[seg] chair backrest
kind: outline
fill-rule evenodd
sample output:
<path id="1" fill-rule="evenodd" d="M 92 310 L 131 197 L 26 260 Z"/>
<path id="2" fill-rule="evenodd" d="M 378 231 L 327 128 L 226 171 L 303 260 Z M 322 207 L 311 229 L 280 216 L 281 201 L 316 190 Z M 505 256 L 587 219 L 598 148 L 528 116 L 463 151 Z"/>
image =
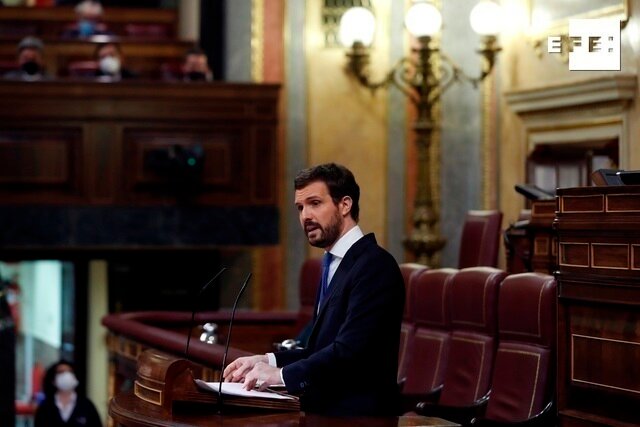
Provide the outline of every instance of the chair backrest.
<path id="1" fill-rule="evenodd" d="M 449 305 L 450 293 L 450 283 L 457 270 L 448 268 L 421 271 L 412 285 L 411 312 L 415 326 L 415 331 L 410 338 L 412 342 L 406 358 L 406 378 L 402 391 L 404 395 L 421 396 L 426 396 L 438 390 L 442 384 L 448 356 L 451 328 Z"/>
<path id="2" fill-rule="evenodd" d="M 411 304 L 408 302 L 412 300 L 411 290 L 411 280 L 413 275 L 417 277 L 417 273 L 421 272 L 427 268 L 425 265 L 417 263 L 412 263 L 408 262 L 399 264 L 400 270 L 402 274 L 404 282 L 405 288 L 405 303 L 403 315 L 403 322 L 412 322 L 412 317 L 410 313 L 411 309 Z"/>
<path id="3" fill-rule="evenodd" d="M 460 243 L 458 269 L 479 266 L 484 266 L 497 267 L 501 231 L 502 215 L 501 211 L 491 210 L 471 210 L 467 214 L 461 236 Z"/>
<path id="4" fill-rule="evenodd" d="M 322 270 L 322 258 L 310 258 L 305 260 L 300 270 L 299 285 L 299 295 L 300 305 L 296 327 L 300 331 L 312 321 L 314 313 L 313 312 Z"/>
<path id="5" fill-rule="evenodd" d="M 497 310 L 499 285 L 506 276 L 504 271 L 490 267 L 473 267 L 461 270 L 452 277 L 450 288 L 450 308 L 452 332 L 448 358 L 444 376 L 442 393 L 438 402 L 443 405 L 464 407 L 473 405 L 485 396 L 490 389 L 492 368 L 497 344 Z"/>
<path id="6" fill-rule="evenodd" d="M 501 283 L 499 299 L 499 343 L 492 376 L 492 390 L 485 417 L 495 421 L 517 422 L 526 420 L 540 413 L 552 399 L 555 387 L 556 299 L 556 282 L 552 276 L 539 273 L 523 273 L 511 275 Z"/>
<path id="7" fill-rule="evenodd" d="M 401 263 L 399 266 L 404 280 L 405 290 L 405 302 L 403 316 L 403 320 L 401 326 L 400 342 L 398 360 L 398 381 L 404 380 L 406 373 L 406 356 L 409 352 L 410 338 L 413 334 L 415 328 L 411 311 L 412 306 L 410 302 L 413 298 L 412 294 L 413 284 L 422 271 L 428 269 L 425 265 L 417 263 Z"/>

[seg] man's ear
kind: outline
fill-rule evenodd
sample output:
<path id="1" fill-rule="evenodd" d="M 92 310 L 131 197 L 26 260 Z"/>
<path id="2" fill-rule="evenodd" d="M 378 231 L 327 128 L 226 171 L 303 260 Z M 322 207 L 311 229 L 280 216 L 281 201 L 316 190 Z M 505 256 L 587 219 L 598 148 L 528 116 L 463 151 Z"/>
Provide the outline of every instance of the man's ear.
<path id="1" fill-rule="evenodd" d="M 352 201 L 351 197 L 347 196 L 344 196 L 340 202 L 341 206 L 341 215 L 346 216 L 350 213 L 353 201 Z"/>

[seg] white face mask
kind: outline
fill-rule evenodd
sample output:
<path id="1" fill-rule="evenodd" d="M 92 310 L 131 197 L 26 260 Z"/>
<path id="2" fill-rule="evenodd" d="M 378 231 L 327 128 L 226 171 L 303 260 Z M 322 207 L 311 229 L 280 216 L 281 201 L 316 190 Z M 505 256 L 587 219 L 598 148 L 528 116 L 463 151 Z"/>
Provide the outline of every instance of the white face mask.
<path id="1" fill-rule="evenodd" d="M 119 73 L 121 65 L 120 60 L 116 57 L 111 56 L 107 56 L 102 58 L 99 62 L 99 66 L 102 72 L 109 75 L 115 75 Z"/>
<path id="2" fill-rule="evenodd" d="M 69 391 L 73 390 L 77 387 L 78 381 L 73 372 L 67 371 L 66 372 L 58 373 L 55 378 L 54 385 L 55 383 L 56 388 L 62 391 Z"/>

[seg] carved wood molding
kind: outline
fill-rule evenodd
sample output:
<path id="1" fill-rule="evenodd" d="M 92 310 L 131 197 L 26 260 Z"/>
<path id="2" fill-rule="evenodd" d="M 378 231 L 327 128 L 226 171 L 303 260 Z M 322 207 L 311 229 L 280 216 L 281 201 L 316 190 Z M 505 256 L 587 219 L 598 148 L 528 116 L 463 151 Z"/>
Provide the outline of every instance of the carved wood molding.
<path id="1" fill-rule="evenodd" d="M 575 81 L 547 86 L 506 92 L 505 97 L 510 108 L 516 113 L 521 116 L 533 113 L 542 113 L 557 109 L 595 107 L 599 104 L 612 102 L 625 105 L 635 97 L 638 77 L 634 74 L 617 74 L 610 76 L 594 79 Z"/>
<path id="2" fill-rule="evenodd" d="M 626 169 L 631 147 L 631 138 L 629 128 L 630 103 L 635 99 L 637 87 L 637 76 L 633 74 L 623 74 L 619 73 L 614 75 L 506 92 L 505 97 L 507 104 L 522 120 L 523 132 L 521 141 L 525 146 L 524 152 L 531 153 L 538 144 L 562 144 L 590 141 L 617 140 L 619 149 L 620 167 Z"/>

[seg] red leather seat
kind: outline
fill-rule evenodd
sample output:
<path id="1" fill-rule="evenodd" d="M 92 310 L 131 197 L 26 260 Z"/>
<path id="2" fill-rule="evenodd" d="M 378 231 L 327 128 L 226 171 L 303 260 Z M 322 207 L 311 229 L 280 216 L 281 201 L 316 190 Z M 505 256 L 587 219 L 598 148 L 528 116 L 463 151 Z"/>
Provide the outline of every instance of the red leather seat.
<path id="1" fill-rule="evenodd" d="M 467 214 L 461 236 L 459 254 L 458 269 L 479 266 L 484 266 L 497 267 L 499 249 L 501 232 L 502 216 L 501 212 L 494 210 L 471 210 Z"/>
<path id="2" fill-rule="evenodd" d="M 441 395 L 436 406 L 421 402 L 416 408 L 418 412 L 428 415 L 440 416 L 467 425 L 486 402 L 491 386 L 491 377 L 494 357 L 497 345 L 497 318 L 499 285 L 506 276 L 504 271 L 490 267 L 473 267 L 461 270 L 452 277 L 450 285 L 450 308 L 452 333 Z"/>
<path id="3" fill-rule="evenodd" d="M 419 273 L 427 269 L 425 265 L 417 263 L 401 263 L 399 266 L 404 280 L 405 290 L 405 302 L 401 330 L 399 350 L 398 361 L 398 381 L 401 385 L 406 375 L 406 356 L 410 350 L 411 340 L 415 329 L 413 318 L 411 311 L 412 307 L 410 302 L 413 298 L 412 294 L 413 282 L 418 277 Z"/>
<path id="4" fill-rule="evenodd" d="M 499 304 L 499 343 L 492 378 L 492 390 L 483 420 L 473 420 L 476 425 L 491 425 L 486 421 L 499 421 L 504 423 L 528 421 L 532 424 L 535 419 L 538 425 L 554 425 L 550 409 L 555 387 L 556 300 L 556 282 L 552 276 L 539 273 L 522 273 L 509 276 L 503 282 L 500 289 Z"/>
<path id="5" fill-rule="evenodd" d="M 406 366 L 405 379 L 402 391 L 404 406 L 407 410 L 414 407 L 420 401 L 433 401 L 437 399 L 443 382 L 449 349 L 451 330 L 449 304 L 451 279 L 457 273 L 456 269 L 443 268 L 439 269 L 421 271 L 414 280 L 412 285 L 411 311 L 415 327 L 414 333 L 410 338 L 411 343 L 410 350 L 406 356 Z"/>

